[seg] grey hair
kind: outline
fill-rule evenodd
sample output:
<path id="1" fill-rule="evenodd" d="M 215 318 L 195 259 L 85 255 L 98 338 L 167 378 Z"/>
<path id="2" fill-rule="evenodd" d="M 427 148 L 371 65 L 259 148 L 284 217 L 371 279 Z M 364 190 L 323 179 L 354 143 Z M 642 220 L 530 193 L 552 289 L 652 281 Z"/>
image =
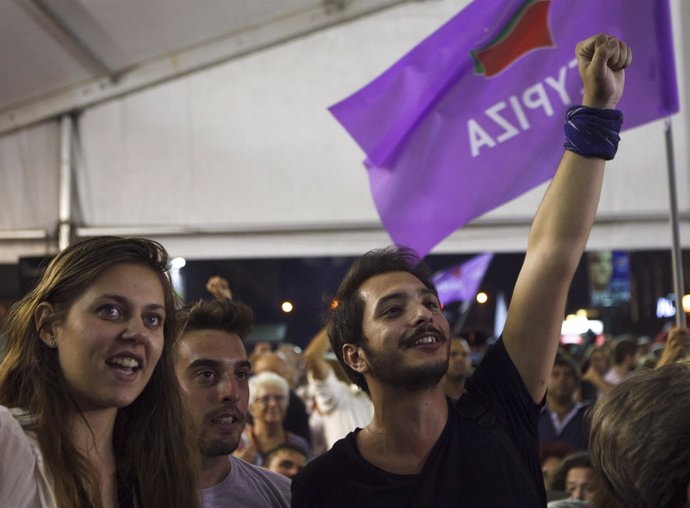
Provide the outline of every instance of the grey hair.
<path id="1" fill-rule="evenodd" d="M 279 389 L 284 397 L 285 403 L 285 407 L 287 408 L 289 400 L 289 386 L 287 381 L 281 376 L 269 371 L 264 371 L 249 378 L 249 405 L 251 406 L 256 400 L 258 392 L 261 388 L 270 387 L 274 387 Z"/>

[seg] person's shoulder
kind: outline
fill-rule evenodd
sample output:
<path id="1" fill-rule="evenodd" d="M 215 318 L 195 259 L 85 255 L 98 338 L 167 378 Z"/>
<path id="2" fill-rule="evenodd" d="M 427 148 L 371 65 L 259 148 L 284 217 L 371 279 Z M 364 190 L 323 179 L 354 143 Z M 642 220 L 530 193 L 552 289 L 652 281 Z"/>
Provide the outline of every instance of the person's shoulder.
<path id="1" fill-rule="evenodd" d="M 0 431 L 5 435 L 13 435 L 25 437 L 27 434 L 23 427 L 33 424 L 33 416 L 25 410 L 20 408 L 9 408 L 0 405 Z"/>
<path id="2" fill-rule="evenodd" d="M 582 416 L 592 407 L 593 403 L 593 402 L 588 400 L 577 404 L 577 414 Z"/>
<path id="3" fill-rule="evenodd" d="M 0 405 L 0 424 L 2 424 L 5 422 L 9 422 L 10 420 L 14 420 L 14 418 L 9 408 L 6 407 L 2 405 Z"/>
<path id="4" fill-rule="evenodd" d="M 280 487 L 286 488 L 288 491 L 290 488 L 290 479 L 280 474 L 247 462 L 230 454 L 229 458 L 231 462 L 231 470 L 235 467 L 237 472 L 241 472 L 242 476 L 250 476 L 259 482 L 266 483 Z"/>
<path id="5" fill-rule="evenodd" d="M 352 461 L 354 433 L 350 432 L 346 437 L 335 442 L 331 449 L 321 455 L 310 461 L 300 473 L 297 477 L 310 478 L 314 477 L 325 478 L 337 478 L 336 474 L 340 471 L 345 471 L 349 469 Z"/>
<path id="6" fill-rule="evenodd" d="M 348 471 L 352 469 L 347 460 L 347 454 L 342 452 L 339 445 L 343 440 L 341 439 L 328 451 L 308 463 L 297 475 L 292 482 L 292 506 L 303 508 L 311 508 L 334 505 L 334 501 L 342 496 L 341 490 L 347 481 Z"/>
<path id="7" fill-rule="evenodd" d="M 204 506 L 210 507 L 233 506 L 257 507 L 272 506 L 286 508 L 290 506 L 291 494 L 290 480 L 286 477 L 250 464 L 234 456 L 227 457 L 231 464 L 230 471 L 226 478 L 216 485 L 200 490 Z"/>

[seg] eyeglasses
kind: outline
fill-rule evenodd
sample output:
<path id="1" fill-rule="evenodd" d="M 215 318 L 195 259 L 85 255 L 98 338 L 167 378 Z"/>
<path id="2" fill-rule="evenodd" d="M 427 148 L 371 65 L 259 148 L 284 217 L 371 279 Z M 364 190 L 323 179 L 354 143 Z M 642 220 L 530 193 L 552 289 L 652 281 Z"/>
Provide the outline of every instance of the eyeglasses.
<path id="1" fill-rule="evenodd" d="M 258 396 L 255 400 L 265 406 L 272 400 L 278 404 L 282 404 L 285 400 L 285 396 L 281 395 L 277 395 L 269 394 L 259 397 Z"/>

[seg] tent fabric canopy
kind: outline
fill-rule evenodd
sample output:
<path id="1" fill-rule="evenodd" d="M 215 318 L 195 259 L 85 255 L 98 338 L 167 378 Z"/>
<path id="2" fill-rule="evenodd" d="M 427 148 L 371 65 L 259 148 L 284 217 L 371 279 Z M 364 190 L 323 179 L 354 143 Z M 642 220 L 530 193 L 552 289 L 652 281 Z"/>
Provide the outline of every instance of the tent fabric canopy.
<path id="1" fill-rule="evenodd" d="M 466 2 L 440 0 L 406 3 L 380 10 L 385 2 L 369 2 L 368 9 L 375 12 L 326 27 L 306 24 L 284 41 L 151 83 L 126 93 L 116 93 L 72 112 L 75 127 L 71 141 L 73 176 L 71 218 L 76 236 L 103 234 L 140 234 L 160 239 L 173 254 L 192 258 L 351 255 L 391 242 L 378 220 L 370 195 L 361 152 L 325 109 L 363 85 L 457 12 Z M 11 51 L 0 53 L 0 62 L 11 76 L 0 84 L 0 115 L 7 130 L 0 137 L 0 262 L 13 262 L 19 256 L 53 253 L 58 225 L 60 130 L 56 116 L 10 130 L 8 114 L 44 110 L 63 105 L 65 89 L 79 92 L 79 82 L 97 79 L 104 68 L 115 75 L 125 69 L 169 64 L 174 51 L 187 54 L 178 44 L 197 45 L 237 33 L 256 34 L 260 26 L 285 22 L 286 17 L 353 7 L 356 1 L 235 2 L 204 0 L 202 13 L 192 12 L 187 1 L 134 2 L 89 2 L 85 0 L 30 0 L 0 3 L 0 28 L 16 23 L 10 33 L 0 30 L 1 43 Z M 588 248 L 669 248 L 671 235 L 668 223 L 668 191 L 663 121 L 623 133 L 619 155 L 607 171 L 600 211 Z M 475 221 L 443 242 L 434 252 L 522 251 L 525 247 L 529 223 L 544 190 L 542 186 Z M 690 69 L 689 56 L 682 50 L 690 46 L 690 5 L 672 0 L 682 107 L 673 122 L 682 239 L 690 245 L 690 198 L 686 69 Z M 55 47 L 54 34 L 34 31 L 46 29 L 20 5 L 45 6 L 69 19 L 68 30 L 98 55 L 101 66 L 82 63 L 71 50 Z M 52 92 L 60 94 L 60 101 L 51 101 Z"/>

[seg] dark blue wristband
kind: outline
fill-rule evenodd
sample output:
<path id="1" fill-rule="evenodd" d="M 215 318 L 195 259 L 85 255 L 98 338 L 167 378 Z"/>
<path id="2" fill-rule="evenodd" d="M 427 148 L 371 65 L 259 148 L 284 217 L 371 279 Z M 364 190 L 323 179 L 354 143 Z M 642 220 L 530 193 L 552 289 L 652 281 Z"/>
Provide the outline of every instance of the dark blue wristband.
<path id="1" fill-rule="evenodd" d="M 623 116 L 621 111 L 613 109 L 604 109 L 592 108 L 578 105 L 568 109 L 564 128 L 566 140 L 564 145 L 565 149 L 588 158 L 601 158 L 609 161 L 615 156 L 620 138 L 619 134 L 622 126 Z"/>

